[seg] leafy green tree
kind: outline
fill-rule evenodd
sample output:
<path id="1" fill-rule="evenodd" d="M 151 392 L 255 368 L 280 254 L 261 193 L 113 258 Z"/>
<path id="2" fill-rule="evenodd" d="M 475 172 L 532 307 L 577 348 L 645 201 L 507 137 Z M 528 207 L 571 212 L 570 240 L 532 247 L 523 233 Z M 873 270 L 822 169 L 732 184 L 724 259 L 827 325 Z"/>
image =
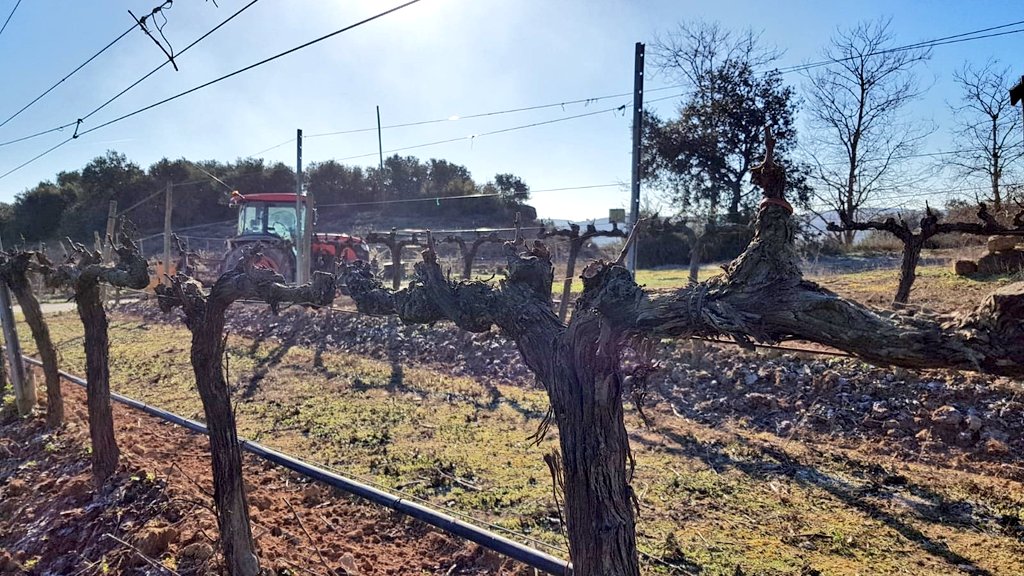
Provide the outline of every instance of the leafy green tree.
<path id="1" fill-rule="evenodd" d="M 63 189 L 56 184 L 46 181 L 18 195 L 11 209 L 11 232 L 14 238 L 32 243 L 53 238 L 57 234 L 62 217 L 67 207 L 75 203 L 76 195 L 74 189 Z"/>
<path id="2" fill-rule="evenodd" d="M 368 173 L 358 166 L 347 166 L 334 160 L 327 161 L 312 163 L 306 172 L 306 188 L 314 197 L 318 204 L 356 203 L 374 201 L 376 187 L 371 184 Z"/>
<path id="3" fill-rule="evenodd" d="M 683 22 L 675 32 L 656 41 L 653 50 L 657 67 L 686 86 L 677 118 L 663 120 L 652 114 L 646 114 L 644 135 L 647 154 L 645 176 L 665 191 L 669 200 L 684 210 L 708 212 L 713 215 L 724 209 L 728 221 L 741 222 L 748 220 L 757 196 L 750 181 L 750 171 L 764 156 L 764 127 L 770 125 L 777 142 L 775 153 L 780 164 L 794 164 L 789 157 L 796 143 L 795 116 L 797 109 L 794 90 L 784 84 L 778 71 L 762 72 L 761 68 L 775 61 L 779 53 L 761 46 L 758 35 L 751 31 L 736 35 L 718 25 L 701 22 Z M 806 189 L 804 182 L 794 182 L 795 188 Z M 791 177 L 804 171 L 790 171 Z"/>
<path id="4" fill-rule="evenodd" d="M 522 204 L 529 199 L 529 195 L 530 187 L 519 177 L 510 173 L 504 173 L 500 174 L 496 174 L 494 180 L 494 185 L 501 199 L 507 204 Z"/>
<path id="5" fill-rule="evenodd" d="M 91 242 L 94 232 L 104 232 L 108 210 L 108 202 L 113 199 L 118 200 L 120 206 L 127 206 L 136 202 L 152 192 L 154 187 L 145 172 L 135 163 L 128 161 L 125 155 L 109 150 L 106 155 L 95 158 L 86 165 L 77 177 L 69 177 L 76 184 L 77 194 L 75 203 L 62 213 L 60 228 L 60 236 L 69 236 L 77 240 Z"/>

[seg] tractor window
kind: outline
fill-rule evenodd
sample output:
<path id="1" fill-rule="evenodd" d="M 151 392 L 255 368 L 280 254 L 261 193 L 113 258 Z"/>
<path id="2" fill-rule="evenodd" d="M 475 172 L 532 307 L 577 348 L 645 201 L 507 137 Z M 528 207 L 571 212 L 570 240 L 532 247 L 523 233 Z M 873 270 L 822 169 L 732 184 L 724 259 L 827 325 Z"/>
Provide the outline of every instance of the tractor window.
<path id="1" fill-rule="evenodd" d="M 294 239 L 296 232 L 296 213 L 294 205 L 288 206 L 280 205 L 278 206 L 270 206 L 268 210 L 267 223 L 267 231 L 284 239 Z"/>
<path id="2" fill-rule="evenodd" d="M 255 203 L 250 204 L 245 204 L 239 212 L 238 231 L 239 235 L 254 234 L 264 234 L 267 208 L 265 204 Z"/>

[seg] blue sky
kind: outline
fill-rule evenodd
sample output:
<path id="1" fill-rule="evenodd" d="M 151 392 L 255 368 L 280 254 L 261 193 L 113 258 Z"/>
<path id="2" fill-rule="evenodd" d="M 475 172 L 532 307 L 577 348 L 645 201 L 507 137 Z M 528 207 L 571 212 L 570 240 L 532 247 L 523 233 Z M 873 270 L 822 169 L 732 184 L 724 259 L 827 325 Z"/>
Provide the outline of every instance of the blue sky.
<path id="1" fill-rule="evenodd" d="M 697 1 L 625 0 L 423 0 L 418 4 L 279 60 L 78 139 L 0 181 L 0 201 L 9 201 L 19 192 L 63 170 L 75 169 L 112 148 L 144 166 L 163 157 L 230 160 L 259 152 L 292 138 L 297 127 L 309 134 L 373 127 L 378 104 L 385 125 L 471 114 L 630 92 L 634 46 L 690 17 L 721 21 L 730 27 L 763 29 L 763 39 L 785 51 L 780 67 L 816 60 L 835 28 L 888 15 L 900 45 L 1024 19 L 1024 4 L 1017 0 L 956 2 Z M 630 171 L 630 115 L 608 112 L 563 122 L 403 152 L 466 164 L 480 182 L 501 171 L 519 174 L 536 190 L 628 182 Z M 177 60 L 180 72 L 168 66 L 83 124 L 83 130 L 399 4 L 400 0 L 262 0 Z M 0 95 L 0 122 L 130 26 L 129 8 L 139 16 L 156 5 L 156 0 L 68 2 L 24 0 L 0 39 L 0 67 L 5 79 Z M 74 121 L 159 64 L 164 57 L 152 42 L 137 30 L 1 130 L 1 142 Z M 923 152 L 951 149 L 949 103 L 959 96 L 950 74 L 965 61 L 982 62 L 991 58 L 1018 65 L 1024 33 L 935 48 L 933 59 L 919 73 L 932 88 L 907 114 L 938 125 Z M 629 104 L 629 96 L 582 104 L 383 131 L 385 150 L 503 129 Z M 607 209 L 627 205 L 627 187 L 536 193 L 533 202 L 543 217 L 580 219 L 607 216 Z M 179 50 L 245 4 L 242 0 L 177 1 L 168 12 L 164 33 Z M 376 153 L 376 132 L 306 138 L 304 162 Z M 70 136 L 70 129 L 0 148 L 0 175 Z M 648 99 L 672 95 L 673 91 L 650 91 L 673 83 L 648 66 Z M 262 153 L 267 159 L 295 163 L 293 143 Z M 670 99 L 653 105 L 662 115 L 671 114 L 675 105 Z M 964 185 L 938 178 L 927 185 L 939 189 Z M 0 0 L 0 18 L 5 18 L 17 0 Z M 794 73 L 786 79 L 798 87 L 802 79 Z M 349 161 L 371 165 L 375 156 Z"/>

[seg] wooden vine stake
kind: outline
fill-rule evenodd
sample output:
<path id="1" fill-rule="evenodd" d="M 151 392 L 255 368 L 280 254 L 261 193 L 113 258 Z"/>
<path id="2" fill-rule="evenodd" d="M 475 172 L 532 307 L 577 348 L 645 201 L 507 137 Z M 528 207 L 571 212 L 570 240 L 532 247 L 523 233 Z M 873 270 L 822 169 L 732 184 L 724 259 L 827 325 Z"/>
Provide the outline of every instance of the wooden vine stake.
<path id="1" fill-rule="evenodd" d="M 329 305 L 333 300 L 336 287 L 334 276 L 317 272 L 309 283 L 299 286 L 287 286 L 282 276 L 272 270 L 254 267 L 254 263 L 260 259 L 262 247 L 257 245 L 245 253 L 235 268 L 223 274 L 207 293 L 198 281 L 181 273 L 169 279 L 171 284 L 156 287 L 160 307 L 166 313 L 179 306 L 184 314 L 184 322 L 192 333 L 191 360 L 209 432 L 214 484 L 214 494 L 223 553 L 231 576 L 255 576 L 260 570 L 252 537 L 247 500 L 243 483 L 241 453 L 223 361 L 226 342 L 224 337 L 225 315 L 231 304 L 239 300 L 257 300 L 268 303 L 275 315 L 283 303 L 315 305 Z"/>
<path id="2" fill-rule="evenodd" d="M 86 249 L 83 245 L 69 241 L 71 249 L 64 263 L 54 268 L 46 263 L 42 263 L 49 285 L 71 288 L 84 329 L 84 345 L 86 357 L 87 401 L 92 452 L 92 468 L 95 481 L 100 485 L 117 469 L 119 452 L 114 436 L 109 383 L 109 355 L 108 322 L 101 298 L 101 283 L 123 288 L 144 289 L 149 283 L 148 264 L 134 241 L 130 223 L 123 219 L 119 245 L 114 246 L 116 261 L 113 265 L 104 263 L 100 251 Z M 113 244 L 112 238 L 106 240 Z"/>
<path id="3" fill-rule="evenodd" d="M 26 322 L 29 326 L 41 360 L 47 393 L 47 408 L 46 423 L 49 428 L 58 428 L 63 424 L 64 410 L 56 350 L 53 343 L 38 300 L 35 295 L 28 277 L 29 272 L 43 273 L 53 269 L 52 265 L 41 252 L 21 251 L 0 254 L 0 278 L 14 295 L 22 310 Z"/>
<path id="4" fill-rule="evenodd" d="M 399 316 L 406 323 L 430 323 L 447 320 L 471 332 L 484 332 L 496 325 L 515 342 L 525 361 L 545 387 L 559 432 L 565 513 L 571 558 L 575 576 L 637 576 L 639 572 L 628 437 L 623 421 L 623 370 L 619 362 L 622 352 L 643 339 L 726 335 L 749 347 L 751 340 L 770 343 L 801 338 L 842 349 L 875 363 L 917 368 L 954 368 L 1017 377 L 1024 375 L 1024 282 L 1007 286 L 987 298 L 974 312 L 961 316 L 934 316 L 876 311 L 846 300 L 802 278 L 793 241 L 792 209 L 783 196 L 787 175 L 774 161 L 770 133 L 765 161 L 752 172 L 765 197 L 758 210 L 753 241 L 721 276 L 668 293 L 647 294 L 620 261 L 591 263 L 582 271 L 583 291 L 568 324 L 561 323 L 550 307 L 553 270 L 549 252 L 542 243 L 505 245 L 509 275 L 496 287 L 483 282 L 450 281 L 443 273 L 432 245 L 426 248 L 408 289 L 385 289 L 366 266 L 356 263 L 341 274 L 362 313 Z"/>

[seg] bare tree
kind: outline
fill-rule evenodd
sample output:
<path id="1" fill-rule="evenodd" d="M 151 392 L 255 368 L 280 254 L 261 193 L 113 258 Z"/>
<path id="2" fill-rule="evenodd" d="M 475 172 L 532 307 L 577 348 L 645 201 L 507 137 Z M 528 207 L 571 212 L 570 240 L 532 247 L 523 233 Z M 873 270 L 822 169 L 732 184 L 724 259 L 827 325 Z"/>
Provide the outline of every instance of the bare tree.
<path id="1" fill-rule="evenodd" d="M 989 189 L 988 195 L 978 195 L 979 201 L 991 202 L 995 213 L 1002 213 L 1007 196 L 1007 183 L 1019 184 L 1021 160 L 1024 156 L 1024 143 L 1020 138 L 1021 116 L 1006 96 L 1006 90 L 1013 80 L 1008 67 L 1000 67 L 997 61 L 991 60 L 979 69 L 966 62 L 953 76 L 963 92 L 959 106 L 951 106 L 957 120 L 954 134 L 959 152 L 944 160 L 967 179 L 981 178 Z"/>
<path id="2" fill-rule="evenodd" d="M 914 68 L 930 58 L 930 50 L 924 48 L 894 49 L 889 19 L 861 23 L 849 30 L 838 32 L 823 53 L 828 65 L 807 68 L 803 89 L 810 133 L 805 149 L 815 165 L 814 178 L 818 184 L 815 194 L 821 203 L 840 214 L 840 219 L 858 220 L 859 210 L 870 200 L 884 195 L 911 181 L 913 176 L 902 159 L 914 152 L 930 131 L 924 124 L 904 120 L 905 107 L 920 96 L 921 92 Z M 846 244 L 853 243 L 855 232 L 849 229 L 841 235 Z"/>
<path id="3" fill-rule="evenodd" d="M 776 70 L 765 72 L 761 70 L 779 58 L 779 52 L 763 44 L 759 34 L 750 29 L 736 34 L 718 24 L 699 21 L 683 21 L 675 30 L 655 40 L 652 49 L 654 63 L 662 71 L 685 86 L 677 117 L 663 120 L 648 112 L 644 121 L 645 155 L 644 164 L 645 178 L 663 189 L 668 200 L 692 213 L 697 207 L 714 215 L 723 207 L 728 221 L 736 223 L 749 221 L 758 197 L 749 180 L 751 168 L 764 156 L 763 127 L 770 124 L 776 137 L 778 162 L 791 163 L 786 156 L 796 145 L 796 97 L 793 88 L 784 84 L 781 74 Z M 805 171 L 793 169 L 788 172 L 793 181 L 791 195 L 805 201 L 805 189 L 796 182 Z"/>
<path id="4" fill-rule="evenodd" d="M 521 242 L 505 244 L 509 276 L 496 287 L 483 282 L 451 281 L 442 270 L 430 240 L 408 289 L 386 290 L 364 265 L 351 266 L 341 273 L 360 312 L 398 316 L 407 323 L 431 323 L 448 319 L 467 331 L 484 332 L 496 325 L 511 338 L 547 392 L 559 432 L 560 462 L 551 468 L 564 488 L 564 502 L 571 560 L 576 576 L 639 576 L 629 448 L 623 417 L 622 398 L 626 375 L 619 358 L 641 339 L 725 335 L 748 347 L 752 340 L 771 342 L 802 338 L 846 350 L 872 362 L 915 368 L 953 368 L 1024 377 L 1024 282 L 1010 285 L 991 295 L 977 310 L 963 316 L 935 316 L 875 311 L 846 300 L 802 278 L 794 244 L 793 210 L 782 194 L 786 178 L 783 168 L 773 162 L 771 141 L 765 162 L 754 169 L 754 183 L 765 190 L 755 225 L 755 237 L 742 255 L 730 264 L 722 276 L 661 295 L 646 294 L 619 260 L 591 263 L 582 273 L 584 288 L 568 324 L 559 321 L 551 307 L 553 270 L 548 249 L 538 241 L 528 248 Z"/>

